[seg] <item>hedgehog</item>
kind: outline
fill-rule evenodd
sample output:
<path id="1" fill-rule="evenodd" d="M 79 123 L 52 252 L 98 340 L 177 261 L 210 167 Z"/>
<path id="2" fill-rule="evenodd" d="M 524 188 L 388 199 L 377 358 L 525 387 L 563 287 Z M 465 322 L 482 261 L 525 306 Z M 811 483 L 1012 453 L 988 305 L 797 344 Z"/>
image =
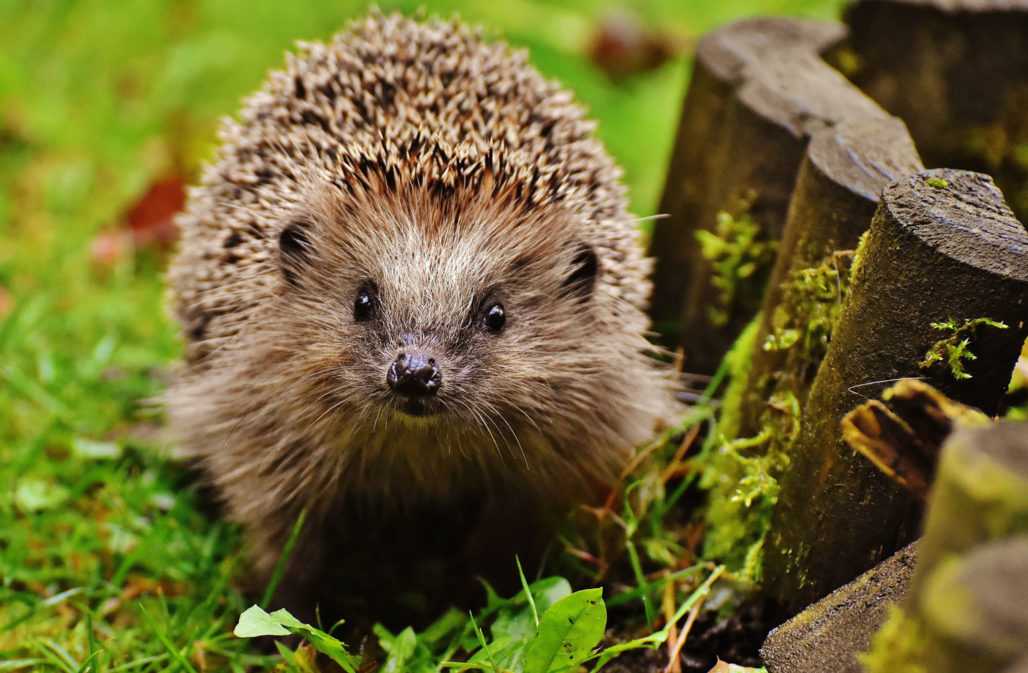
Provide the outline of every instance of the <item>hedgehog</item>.
<path id="1" fill-rule="evenodd" d="M 557 513 L 609 489 L 631 456 L 674 412 L 672 376 L 647 339 L 650 260 L 644 256 L 618 168 L 597 139 L 594 126 L 568 92 L 533 70 L 524 55 L 457 21 L 374 14 L 351 24 L 327 43 L 304 43 L 220 131 L 221 146 L 178 219 L 181 243 L 168 272 L 171 306 L 185 338 L 184 362 L 167 395 L 170 424 L 185 454 L 198 461 L 232 521 L 242 524 L 256 577 L 269 577 L 301 511 L 306 517 L 288 576 L 309 584 L 338 558 L 330 550 L 332 523 L 359 509 L 365 536 L 376 512 L 410 512 L 444 503 L 465 503 L 472 493 L 490 502 L 479 509 L 519 518 L 522 506 Z M 504 523 L 468 524 L 503 539 Z"/>

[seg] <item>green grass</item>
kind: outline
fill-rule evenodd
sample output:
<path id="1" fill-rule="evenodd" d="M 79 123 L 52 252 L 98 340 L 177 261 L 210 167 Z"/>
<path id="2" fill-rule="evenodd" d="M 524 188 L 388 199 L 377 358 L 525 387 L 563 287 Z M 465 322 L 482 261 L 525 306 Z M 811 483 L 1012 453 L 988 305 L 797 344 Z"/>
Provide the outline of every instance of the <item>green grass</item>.
<path id="1" fill-rule="evenodd" d="M 281 660 L 262 656 L 230 632 L 248 603 L 235 587 L 244 567 L 237 530 L 202 513 L 183 468 L 162 456 L 161 413 L 146 401 L 158 393 L 180 349 L 174 327 L 164 314 L 160 256 L 145 252 L 105 266 L 91 262 L 90 247 L 97 233 L 117 228 L 123 213 L 157 177 L 180 170 L 192 176 L 212 150 L 218 117 L 231 113 L 296 38 L 325 38 L 361 9 L 353 0 L 317 4 L 199 0 L 178 2 L 0 1 L 0 326 L 0 670 L 121 671 L 261 669 Z M 686 77 L 684 58 L 616 86 L 588 63 L 583 49 L 606 0 L 481 2 L 455 0 L 431 5 L 433 13 L 459 13 L 531 52 L 534 63 L 572 88 L 600 122 L 600 135 L 625 168 L 636 212 L 644 216 L 655 209 Z M 813 0 L 695 2 L 652 0 L 641 5 L 640 14 L 653 24 L 692 39 L 719 22 L 760 11 L 832 15 L 836 3 Z M 661 514 L 644 536 L 652 557 L 668 554 Z M 382 2 L 383 9 L 415 7 L 415 2 Z"/>

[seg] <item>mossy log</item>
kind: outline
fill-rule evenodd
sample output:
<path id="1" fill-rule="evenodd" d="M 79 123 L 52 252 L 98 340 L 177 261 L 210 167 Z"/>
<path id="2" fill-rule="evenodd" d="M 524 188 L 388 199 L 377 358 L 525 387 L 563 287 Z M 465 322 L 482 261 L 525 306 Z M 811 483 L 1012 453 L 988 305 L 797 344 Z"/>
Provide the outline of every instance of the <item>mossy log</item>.
<path id="1" fill-rule="evenodd" d="M 773 258 L 771 243 L 780 239 L 796 174 L 810 134 L 847 118 L 882 118 L 887 115 L 818 55 L 842 41 L 845 29 L 838 23 L 762 18 L 737 22 L 707 35 L 698 46 L 691 82 L 685 99 L 660 209 L 670 217 L 655 223 L 650 249 L 656 261 L 652 314 L 656 328 L 664 334 L 669 344 L 683 346 L 688 370 L 703 373 L 712 371 L 736 336 L 757 311 Z M 719 236 L 733 253 L 713 262 L 704 252 L 696 232 Z M 728 212 L 743 224 L 718 231 L 718 213 Z"/>
<path id="2" fill-rule="evenodd" d="M 1002 670 L 1002 673 L 1028 673 L 1028 655 L 1026 655 L 1007 668 Z"/>
<path id="3" fill-rule="evenodd" d="M 1025 155 L 1028 136 L 1028 2 L 1024 0 L 862 0 L 851 5 L 844 16 L 851 34 L 845 46 L 829 58 L 847 72 L 853 81 L 887 110 L 905 119 L 927 164 L 978 170 L 992 174 L 1022 221 L 1028 221 L 1028 159 Z"/>
<path id="4" fill-rule="evenodd" d="M 848 584 L 841 587 L 780 626 L 771 631 L 760 650 L 761 657 L 769 673 L 862 673 L 857 656 L 868 649 L 872 637 L 885 620 L 890 606 L 903 600 L 915 566 L 916 543 L 901 550 Z"/>
<path id="5" fill-rule="evenodd" d="M 918 543 L 918 561 L 901 609 L 893 613 L 888 624 L 874 637 L 872 650 L 865 659 L 868 673 L 885 673 L 896 670 L 981 673 L 1011 669 L 1018 657 L 1028 654 L 1028 423 L 1005 422 L 973 427 L 958 426 L 943 445 L 937 478 L 930 496 L 924 536 Z"/>
<path id="6" fill-rule="evenodd" d="M 987 427 L 965 427 L 955 431 L 944 445 L 936 479 L 929 500 L 929 510 L 925 523 L 918 568 L 911 586 L 911 600 L 916 602 L 919 591 L 938 565 L 948 558 L 965 554 L 968 550 L 994 539 L 1021 534 L 1028 535 L 1028 422 L 1001 422 Z M 1028 574 L 1022 584 L 1028 604 Z"/>
<path id="7" fill-rule="evenodd" d="M 964 557 L 951 557 L 935 566 L 918 595 L 914 612 L 921 625 L 921 643 L 924 659 L 924 669 L 933 673 L 994 673 L 1014 664 L 1028 652 L 1028 534 L 994 542 L 976 549 Z"/>
<path id="8" fill-rule="evenodd" d="M 922 377 L 954 399 L 993 414 L 1004 395 L 1015 362 L 1028 333 L 1028 231 L 1014 217 L 988 175 L 939 168 L 919 173 L 888 186 L 856 259 L 850 295 L 836 324 L 828 351 L 811 388 L 798 437 L 792 446 L 768 537 L 765 564 L 766 590 L 788 616 L 863 572 L 913 538 L 921 511 L 916 499 L 888 479 L 868 461 L 846 446 L 840 434 L 840 421 L 854 404 L 875 391 L 873 386 L 904 377 Z M 956 361 L 932 362 L 925 355 L 940 348 L 956 355 Z M 978 326 L 984 318 L 1003 323 L 1004 327 Z M 988 355 L 972 361 L 974 352 Z"/>
<path id="9" fill-rule="evenodd" d="M 741 436 L 751 436 L 760 431 L 761 417 L 767 410 L 767 401 L 780 391 L 792 393 L 802 407 L 830 337 L 832 322 L 841 305 L 848 285 L 849 263 L 861 235 L 867 230 L 885 185 L 924 168 L 902 121 L 889 117 L 848 121 L 814 133 L 801 165 L 788 212 L 784 233 L 761 309 L 761 321 L 751 357 L 752 362 L 739 409 L 740 428 L 725 430 Z M 849 257 L 833 253 L 850 250 Z"/>

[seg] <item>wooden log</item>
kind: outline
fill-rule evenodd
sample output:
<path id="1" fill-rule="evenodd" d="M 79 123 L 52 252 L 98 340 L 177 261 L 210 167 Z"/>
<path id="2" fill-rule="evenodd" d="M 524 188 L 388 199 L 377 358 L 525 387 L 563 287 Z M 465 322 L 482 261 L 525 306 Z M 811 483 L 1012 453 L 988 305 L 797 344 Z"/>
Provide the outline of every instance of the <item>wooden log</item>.
<path id="1" fill-rule="evenodd" d="M 890 616 L 891 623 L 874 637 L 872 650 L 864 660 L 869 673 L 885 673 L 895 670 L 959 671 L 971 673 L 1002 670 L 1028 651 L 1028 422 L 1001 422 L 979 427 L 959 427 L 943 445 L 937 479 L 931 493 L 924 536 L 918 544 L 918 562 L 901 610 Z"/>
<path id="2" fill-rule="evenodd" d="M 769 673 L 863 673 L 857 656 L 868 649 L 872 637 L 886 619 L 890 607 L 902 600 L 914 570 L 916 543 L 901 550 L 848 584 L 841 587 L 770 632 L 759 652 Z"/>
<path id="3" fill-rule="evenodd" d="M 911 589 L 912 600 L 916 602 L 921 587 L 939 564 L 949 557 L 958 556 L 988 541 L 1018 534 L 1028 534 L 1028 422 L 1003 422 L 990 426 L 961 428 L 952 435 L 944 446 L 936 480 L 929 501 L 929 512 L 926 518 L 924 537 L 921 544 L 921 558 Z M 1024 584 L 1028 593 L 1028 575 Z"/>
<path id="4" fill-rule="evenodd" d="M 915 615 L 920 619 L 925 670 L 935 673 L 992 673 L 1014 665 L 1028 650 L 1028 534 L 992 543 L 976 549 L 965 557 L 951 557 L 934 567 L 917 598 Z"/>
<path id="5" fill-rule="evenodd" d="M 1028 655 L 1026 655 L 1007 668 L 1001 673 L 1028 673 Z"/>
<path id="6" fill-rule="evenodd" d="M 692 78 L 684 104 L 660 209 L 670 217 L 655 223 L 650 251 L 656 259 L 654 293 L 651 312 L 656 326 L 671 344 L 684 346 L 687 369 L 707 374 L 715 368 L 729 345 L 758 309 L 773 256 L 771 244 L 780 238 L 797 171 L 810 134 L 846 118 L 881 118 L 887 115 L 818 56 L 841 40 L 845 32 L 838 23 L 763 18 L 737 22 L 707 35 L 698 46 Z M 711 260 L 717 239 L 724 241 L 724 258 Z M 706 257 L 696 232 L 709 232 Z M 735 218 L 722 217 L 719 231 L 718 214 L 724 210 Z"/>
<path id="7" fill-rule="evenodd" d="M 991 413 L 998 407 L 1028 330 L 1028 232 L 1012 215 L 988 175 L 940 169 L 922 172 L 887 187 L 868 234 L 857 255 L 851 291 L 803 412 L 800 432 L 789 453 L 790 465 L 780 482 L 779 498 L 772 520 L 765 562 L 765 589 L 788 616 L 856 576 L 913 538 L 919 516 L 918 502 L 845 445 L 840 435 L 840 419 L 878 384 L 905 377 L 922 376 L 952 398 Z M 926 363 L 926 354 L 942 348 L 947 354 L 946 363 Z M 983 317 L 1004 323 L 1004 329 L 977 323 Z M 967 352 L 989 355 L 969 361 Z"/>
<path id="8" fill-rule="evenodd" d="M 739 436 L 751 436 L 760 431 L 761 419 L 768 412 L 767 401 L 782 391 L 794 395 L 800 407 L 804 404 L 809 387 L 826 350 L 834 321 L 849 286 L 849 262 L 862 234 L 867 230 L 885 185 L 924 168 L 903 123 L 895 118 L 873 118 L 844 122 L 817 132 L 812 138 L 800 168 L 776 262 L 762 304 L 760 322 L 739 412 L 740 427 L 724 429 Z M 849 250 L 851 255 L 834 253 Z"/>
<path id="9" fill-rule="evenodd" d="M 889 111 L 905 119 L 927 164 L 977 170 L 992 174 L 1022 221 L 1028 221 L 1028 165 L 1023 152 L 1028 140 L 1028 123 L 1024 114 L 1028 104 L 1028 6 L 1026 0 L 862 0 L 851 5 L 844 16 L 851 33 L 846 45 L 830 58 L 846 70 L 856 84 Z"/>

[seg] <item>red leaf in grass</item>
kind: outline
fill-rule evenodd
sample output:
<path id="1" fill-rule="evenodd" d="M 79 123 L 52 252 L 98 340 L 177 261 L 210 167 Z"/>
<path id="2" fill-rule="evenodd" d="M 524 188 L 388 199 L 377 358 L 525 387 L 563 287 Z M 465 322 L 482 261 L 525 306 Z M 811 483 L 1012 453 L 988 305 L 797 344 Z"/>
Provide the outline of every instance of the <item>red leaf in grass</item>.
<path id="1" fill-rule="evenodd" d="M 131 208 L 127 210 L 123 218 L 124 224 L 130 231 L 136 248 L 155 247 L 161 249 L 170 247 L 177 238 L 177 232 L 174 222 L 174 216 L 184 208 L 186 198 L 185 182 L 180 175 L 169 175 L 153 182 Z"/>

